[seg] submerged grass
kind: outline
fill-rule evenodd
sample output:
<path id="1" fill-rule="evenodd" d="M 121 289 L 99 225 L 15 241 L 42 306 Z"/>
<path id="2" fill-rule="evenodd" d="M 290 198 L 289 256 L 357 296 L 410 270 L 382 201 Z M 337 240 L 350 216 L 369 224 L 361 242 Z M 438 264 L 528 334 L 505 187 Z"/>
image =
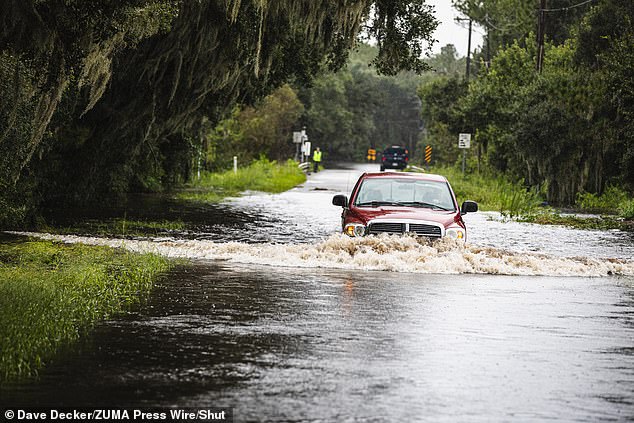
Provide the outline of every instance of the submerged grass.
<path id="1" fill-rule="evenodd" d="M 183 231 L 187 229 L 187 225 L 181 220 L 163 220 L 159 221 L 145 220 L 110 219 L 108 220 L 89 220 L 75 224 L 68 227 L 58 227 L 47 225 L 39 225 L 36 230 L 43 232 L 65 234 L 84 234 L 98 236 L 155 236 L 164 235 L 174 231 Z"/>
<path id="2" fill-rule="evenodd" d="M 202 202 L 220 202 L 224 197 L 236 196 L 246 190 L 280 193 L 306 181 L 306 175 L 298 168 L 297 163 L 291 160 L 284 163 L 279 163 L 265 159 L 259 159 L 247 167 L 241 168 L 235 174 L 232 170 L 220 173 L 204 173 L 198 181 L 187 186 L 186 190 L 176 194 L 179 199 Z"/>
<path id="3" fill-rule="evenodd" d="M 124 310 L 148 294 L 157 276 L 169 269 L 170 263 L 167 259 L 151 254 L 137 254 L 111 248 L 87 246 L 79 244 L 69 245 L 45 241 L 20 241 L 0 242 L 0 380 L 10 380 L 35 375 L 40 367 L 53 357 L 56 351 L 74 341 L 97 322 Z"/>
<path id="4" fill-rule="evenodd" d="M 545 210 L 537 213 L 522 216 L 519 220 L 523 222 L 534 223 L 548 225 L 560 225 L 579 229 L 594 230 L 603 230 L 618 229 L 626 231 L 630 231 L 634 229 L 632 222 L 625 221 L 614 216 L 584 217 L 572 215 L 563 215 L 554 210 Z"/>

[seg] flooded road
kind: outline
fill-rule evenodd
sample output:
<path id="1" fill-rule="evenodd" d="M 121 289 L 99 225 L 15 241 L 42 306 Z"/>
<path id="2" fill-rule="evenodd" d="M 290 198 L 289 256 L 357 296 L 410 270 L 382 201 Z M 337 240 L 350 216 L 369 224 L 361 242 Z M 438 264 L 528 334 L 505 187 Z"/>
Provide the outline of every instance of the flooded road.
<path id="1" fill-rule="evenodd" d="M 100 325 L 90 339 L 76 351 L 48 368 L 39 382 L 1 392 L 7 404 L 88 406 L 178 406 L 233 407 L 237 421 L 539 421 L 549 419 L 568 421 L 628 420 L 634 417 L 634 321 L 634 281 L 623 278 L 550 278 L 491 276 L 459 276 L 280 269 L 200 263 L 193 269 L 175 271 L 157 288 L 148 304 L 129 316 Z"/>
<path id="2" fill-rule="evenodd" d="M 432 247 L 409 240 L 350 241 L 333 234 L 339 227 L 339 209 L 330 204 L 333 193 L 350 191 L 361 168 L 314 174 L 304 186 L 277 196 L 256 194 L 233 200 L 223 206 L 256 217 L 255 221 L 232 225 L 236 242 L 226 242 L 227 227 L 220 226 L 224 239 L 209 231 L 199 239 L 166 239 L 138 242 L 125 240 L 125 248 L 152 249 L 167 255 L 194 257 L 195 267 L 175 269 L 160 283 L 147 303 L 128 315 L 99 325 L 89 339 L 45 369 L 39 381 L 1 387 L 2 405 L 158 407 L 233 407 L 236 421 L 544 421 L 630 421 L 634 419 L 634 280 L 631 261 L 634 249 L 630 235 L 616 232 L 583 231 L 499 221 L 495 214 L 467 214 L 470 245 L 466 250 L 450 245 Z M 240 242 L 253 230 L 260 242 Z"/>

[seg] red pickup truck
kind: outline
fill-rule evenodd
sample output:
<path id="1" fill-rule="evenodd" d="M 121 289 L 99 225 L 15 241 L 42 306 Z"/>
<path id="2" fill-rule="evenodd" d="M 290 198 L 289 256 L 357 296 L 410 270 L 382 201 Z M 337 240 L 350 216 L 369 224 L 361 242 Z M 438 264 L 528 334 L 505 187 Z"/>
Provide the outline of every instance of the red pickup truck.
<path id="1" fill-rule="evenodd" d="M 472 201 L 464 201 L 459 209 L 454 192 L 444 176 L 430 174 L 395 172 L 384 172 L 382 173 L 365 173 L 358 180 L 349 199 L 344 195 L 336 195 L 332 201 L 334 205 L 343 207 L 342 218 L 342 231 L 349 236 L 363 236 L 382 233 L 399 234 L 406 233 L 433 238 L 449 237 L 466 242 L 467 231 L 461 215 L 479 210 L 477 203 Z"/>

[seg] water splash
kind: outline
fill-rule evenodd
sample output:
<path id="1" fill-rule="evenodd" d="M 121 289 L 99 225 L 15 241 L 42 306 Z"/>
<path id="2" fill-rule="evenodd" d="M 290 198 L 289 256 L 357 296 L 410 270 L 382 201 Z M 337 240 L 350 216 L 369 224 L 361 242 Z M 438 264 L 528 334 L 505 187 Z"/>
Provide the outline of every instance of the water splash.
<path id="1" fill-rule="evenodd" d="M 181 240 L 167 239 L 145 240 L 128 240 L 22 232 L 12 232 L 16 234 L 69 243 L 80 243 L 121 248 L 136 252 L 152 252 L 169 257 L 222 260 L 236 263 L 265 265 L 285 267 L 347 269 L 352 270 L 447 274 L 489 274 L 535 276 L 584 276 L 593 277 L 611 275 L 634 275 L 634 260 L 579 257 L 557 257 L 544 254 L 516 252 L 490 247 L 467 245 L 448 239 L 434 241 L 408 236 L 393 236 L 385 235 L 360 238 L 352 238 L 339 234 L 334 234 L 314 245 L 300 244 L 251 244 L 239 242 L 220 243 L 206 240 Z"/>

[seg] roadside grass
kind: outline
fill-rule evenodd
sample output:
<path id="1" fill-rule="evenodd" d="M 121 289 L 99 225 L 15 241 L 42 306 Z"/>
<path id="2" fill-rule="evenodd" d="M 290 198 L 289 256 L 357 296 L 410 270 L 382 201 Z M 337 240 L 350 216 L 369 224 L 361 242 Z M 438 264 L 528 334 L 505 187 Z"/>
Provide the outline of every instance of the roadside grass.
<path id="1" fill-rule="evenodd" d="M 200 202 L 216 203 L 227 197 L 236 196 L 247 190 L 277 193 L 283 192 L 306 181 L 306 176 L 298 167 L 296 162 L 291 160 L 281 163 L 261 158 L 248 166 L 241 168 L 235 173 L 231 170 L 219 173 L 205 172 L 200 179 L 186 186 L 184 190 L 176 194 L 178 199 Z"/>
<path id="2" fill-rule="evenodd" d="M 487 173 L 462 174 L 461 169 L 454 167 L 443 167 L 437 166 L 432 169 L 432 173 L 437 173 L 447 177 L 459 201 L 470 200 L 478 202 L 480 210 L 497 211 L 506 217 L 513 218 L 535 212 L 543 201 L 541 193 L 536 190 L 527 190 L 521 182 L 513 182 L 503 176 L 494 176 Z"/>
<path id="3" fill-rule="evenodd" d="M 630 197 L 626 191 L 616 186 L 610 186 L 600 195 L 589 193 L 578 193 L 577 198 L 576 207 L 580 210 L 585 212 L 609 215 L 617 215 L 621 218 L 627 220 L 634 220 L 634 199 Z"/>
<path id="4" fill-rule="evenodd" d="M 79 244 L 69 245 L 45 241 L 19 240 L 3 240 L 0 245 L 0 381 L 13 380 L 36 375 L 39 369 L 49 361 L 59 349 L 75 341 L 98 321 L 119 313 L 142 300 L 150 291 L 156 278 L 172 266 L 173 262 L 154 254 L 136 254 L 117 249 L 89 246 Z"/>
<path id="5" fill-rule="evenodd" d="M 522 221 L 543 224 L 563 225 L 581 229 L 597 229 L 601 230 L 618 229 L 625 231 L 634 231 L 634 201 L 624 189 L 610 185 L 601 195 L 586 193 L 578 193 L 575 208 L 575 212 L 595 214 L 599 216 L 584 217 L 572 215 L 561 215 L 557 210 L 547 209 L 540 212 L 526 215 L 521 218 Z"/>
<path id="6" fill-rule="evenodd" d="M 633 199 L 621 204 L 619 209 L 620 215 L 623 219 L 631 221 L 634 221 L 634 199 Z"/>
<path id="7" fill-rule="evenodd" d="M 261 159 L 244 168 L 239 168 L 236 174 L 231 171 L 216 173 L 207 172 L 202 174 L 200 179 L 171 194 L 172 198 L 176 198 L 181 206 L 188 208 L 195 207 L 199 210 L 200 204 L 195 203 L 218 203 L 227 197 L 236 196 L 247 190 L 277 193 L 285 191 L 306 181 L 306 176 L 298 166 L 296 162 L 290 160 L 281 164 L 267 159 Z M 185 232 L 193 229 L 191 222 L 187 222 L 177 218 L 161 219 L 156 217 L 147 219 L 141 218 L 127 219 L 124 214 L 124 218 L 111 218 L 78 220 L 70 225 L 48 225 L 42 218 L 32 229 L 42 232 L 61 234 L 76 234 L 96 236 L 137 237 L 170 236 L 175 232 Z"/>
<path id="8" fill-rule="evenodd" d="M 521 182 L 513 182 L 503 176 L 495 176 L 487 173 L 462 175 L 461 169 L 454 167 L 447 167 L 436 166 L 431 171 L 446 176 L 453 188 L 460 203 L 467 199 L 478 202 L 480 209 L 486 211 L 498 211 L 504 216 L 518 221 L 548 225 L 559 225 L 583 229 L 598 229 L 602 230 L 617 229 L 628 231 L 634 230 L 634 202 L 623 189 L 615 187 L 608 187 L 603 195 L 584 193 L 578 195 L 575 210 L 582 213 L 595 213 L 601 215 L 596 217 L 586 217 L 563 214 L 559 211 L 550 207 L 541 207 L 544 197 L 542 193 L 535 189 L 527 190 Z"/>

